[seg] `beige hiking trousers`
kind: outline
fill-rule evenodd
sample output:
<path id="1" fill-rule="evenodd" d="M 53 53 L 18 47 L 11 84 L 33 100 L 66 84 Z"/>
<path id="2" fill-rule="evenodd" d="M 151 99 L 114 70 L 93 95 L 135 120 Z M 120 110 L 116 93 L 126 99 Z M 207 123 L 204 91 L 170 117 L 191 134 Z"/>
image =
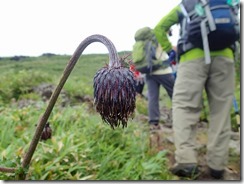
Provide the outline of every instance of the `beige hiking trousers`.
<path id="1" fill-rule="evenodd" d="M 175 154 L 176 163 L 197 163 L 196 141 L 197 125 L 200 116 L 202 104 L 201 102 L 203 89 L 205 88 L 207 95 L 210 110 L 209 117 L 208 133 L 207 152 L 207 165 L 213 169 L 220 170 L 224 169 L 228 161 L 228 156 L 230 136 L 231 130 L 230 113 L 234 93 L 235 79 L 234 61 L 228 58 L 217 56 L 219 57 L 212 57 L 209 65 L 205 64 L 204 58 L 188 62 L 180 63 L 177 74 L 177 78 L 175 83 L 172 102 L 173 112 L 173 126 L 175 146 L 176 149 Z"/>

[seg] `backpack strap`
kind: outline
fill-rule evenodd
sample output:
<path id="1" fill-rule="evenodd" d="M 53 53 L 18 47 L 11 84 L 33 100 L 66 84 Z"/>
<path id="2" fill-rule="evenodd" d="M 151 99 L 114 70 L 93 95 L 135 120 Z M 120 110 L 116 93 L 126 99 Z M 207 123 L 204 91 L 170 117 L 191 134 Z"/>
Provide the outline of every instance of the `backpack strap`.
<path id="1" fill-rule="evenodd" d="M 190 22 L 190 16 L 191 16 L 196 13 L 195 12 L 194 9 L 192 10 L 188 13 L 186 7 L 185 8 L 185 3 L 190 3 L 188 2 L 182 1 L 182 3 L 180 3 L 181 13 L 182 11 L 183 17 L 183 18 L 181 22 L 181 26 L 180 35 L 184 37 L 187 33 L 186 29 L 185 29 L 187 24 Z M 185 52 L 193 48 L 195 46 L 189 42 L 186 43 L 184 39 L 179 39 L 177 45 L 179 46 L 180 44 L 181 48 L 178 47 L 178 50 L 184 52 Z M 194 3 L 193 1 L 192 3 Z"/>
<path id="2" fill-rule="evenodd" d="M 152 64 L 153 66 L 152 56 L 151 52 L 152 42 L 150 39 L 146 44 L 145 53 L 146 51 L 146 60 L 148 63 L 148 67 L 150 70 L 150 74 L 152 71 Z"/>
<path id="3" fill-rule="evenodd" d="M 205 62 L 206 64 L 210 64 L 211 63 L 211 59 L 209 46 L 208 37 L 208 32 L 206 24 L 207 24 L 207 19 L 206 19 L 202 21 L 200 27 L 201 25 L 201 32 L 203 44 L 203 48 L 205 57 Z"/>
<path id="4" fill-rule="evenodd" d="M 184 16 L 183 22 L 185 19 L 185 22 L 190 22 L 190 18 L 189 14 L 188 14 L 186 9 L 184 5 L 182 4 L 184 3 L 180 3 L 180 7 Z"/>
<path id="5" fill-rule="evenodd" d="M 209 29 L 212 31 L 216 30 L 216 25 L 214 21 L 213 17 L 211 13 L 209 3 L 205 0 L 201 0 L 202 5 L 204 8 L 206 17 L 209 25 Z"/>
<path id="6" fill-rule="evenodd" d="M 201 22 L 200 26 L 201 28 L 201 32 L 203 44 L 203 48 L 205 57 L 205 62 L 206 64 L 210 64 L 211 63 L 211 59 L 209 45 L 208 38 L 209 30 L 207 28 L 207 23 L 211 32 L 212 31 L 216 30 L 216 25 L 214 21 L 213 17 L 210 10 L 209 3 L 205 0 L 201 0 L 202 6 L 204 9 L 205 14 L 206 18 L 204 18 Z"/>

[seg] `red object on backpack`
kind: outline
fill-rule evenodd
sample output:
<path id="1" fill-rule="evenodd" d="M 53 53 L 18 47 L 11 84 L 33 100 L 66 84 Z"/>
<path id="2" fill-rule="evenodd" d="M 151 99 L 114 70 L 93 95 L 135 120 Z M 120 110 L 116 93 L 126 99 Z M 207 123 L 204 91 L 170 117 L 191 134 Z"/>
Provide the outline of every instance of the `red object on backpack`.
<path id="1" fill-rule="evenodd" d="M 135 65 L 130 65 L 130 69 L 133 73 L 136 78 L 140 75 L 140 72 L 135 69 Z"/>
<path id="2" fill-rule="evenodd" d="M 171 63 L 172 65 L 176 65 L 176 61 L 172 61 Z"/>

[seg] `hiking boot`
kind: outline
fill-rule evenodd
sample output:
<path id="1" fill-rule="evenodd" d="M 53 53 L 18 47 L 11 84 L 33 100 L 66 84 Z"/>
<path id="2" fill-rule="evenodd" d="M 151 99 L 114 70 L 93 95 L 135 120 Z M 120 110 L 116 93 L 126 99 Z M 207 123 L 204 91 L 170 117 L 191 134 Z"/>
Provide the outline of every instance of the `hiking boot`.
<path id="1" fill-rule="evenodd" d="M 163 125 L 163 126 L 168 128 L 172 128 L 172 122 L 165 122 Z"/>
<path id="2" fill-rule="evenodd" d="M 198 176 L 199 174 L 199 170 L 197 164 L 176 164 L 169 170 L 175 175 L 176 175 L 180 177 L 191 177 Z"/>
<path id="3" fill-rule="evenodd" d="M 218 179 L 219 180 L 223 179 L 224 174 L 224 170 L 216 170 L 209 167 L 209 172 L 210 176 L 214 178 L 214 179 Z"/>
<path id="4" fill-rule="evenodd" d="M 150 129 L 150 132 L 154 132 L 161 129 L 160 125 L 158 124 L 151 124 L 149 125 Z"/>

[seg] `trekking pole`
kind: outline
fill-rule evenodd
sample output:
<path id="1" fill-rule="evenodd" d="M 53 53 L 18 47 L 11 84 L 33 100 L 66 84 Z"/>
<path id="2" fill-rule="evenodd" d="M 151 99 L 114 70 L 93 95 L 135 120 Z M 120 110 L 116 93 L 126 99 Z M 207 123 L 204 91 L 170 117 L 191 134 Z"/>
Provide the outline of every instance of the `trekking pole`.
<path id="1" fill-rule="evenodd" d="M 237 101 L 234 95 L 233 102 L 233 106 L 235 111 L 236 121 L 238 126 L 238 130 L 240 134 L 240 115 L 238 107 Z"/>

